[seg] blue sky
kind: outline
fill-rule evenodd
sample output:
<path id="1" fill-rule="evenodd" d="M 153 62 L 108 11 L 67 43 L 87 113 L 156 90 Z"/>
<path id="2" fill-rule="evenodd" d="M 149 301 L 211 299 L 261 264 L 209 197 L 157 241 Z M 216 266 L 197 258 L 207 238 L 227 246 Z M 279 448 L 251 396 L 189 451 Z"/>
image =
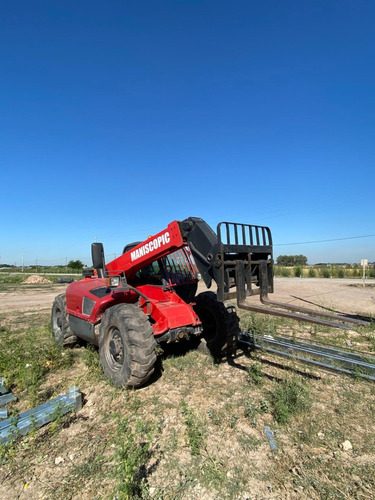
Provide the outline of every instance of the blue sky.
<path id="1" fill-rule="evenodd" d="M 90 244 L 95 240 L 103 242 L 108 260 L 119 254 L 125 243 L 142 239 L 163 229 L 170 221 L 191 216 L 201 217 L 215 227 L 218 221 L 236 221 L 270 226 L 276 254 L 306 254 L 309 263 L 375 260 L 374 194 L 375 126 L 375 2 L 359 0 L 295 1 L 119 1 L 3 1 L 1 5 L 0 30 L 0 163 L 1 175 L 0 208 L 1 217 L 0 262 L 11 264 L 40 264 L 53 265 L 77 258 L 90 265 Z"/>

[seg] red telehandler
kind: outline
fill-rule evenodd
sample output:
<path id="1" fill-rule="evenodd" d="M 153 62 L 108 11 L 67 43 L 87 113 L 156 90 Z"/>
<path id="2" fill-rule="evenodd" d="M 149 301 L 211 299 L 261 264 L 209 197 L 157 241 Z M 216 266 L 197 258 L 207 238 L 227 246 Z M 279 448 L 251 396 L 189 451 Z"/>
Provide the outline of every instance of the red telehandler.
<path id="1" fill-rule="evenodd" d="M 105 375 L 118 387 L 139 387 L 149 379 L 154 370 L 157 345 L 188 339 L 204 343 L 215 358 L 230 355 L 234 351 L 240 330 L 238 316 L 228 300 L 235 299 L 239 308 L 342 328 L 347 323 L 363 324 L 363 322 L 341 316 L 270 301 L 267 294 L 273 292 L 273 261 L 271 232 L 267 227 L 236 223 L 222 222 L 218 224 L 216 233 L 200 218 L 190 217 L 182 221 L 173 221 L 164 230 L 142 242 L 133 243 L 125 247 L 122 255 L 109 263 L 105 263 L 103 244 L 92 243 L 93 270 L 84 271 L 84 279 L 69 284 L 65 294 L 58 295 L 53 304 L 51 318 L 52 330 L 55 341 L 64 345 L 77 343 L 80 339 L 97 346 Z M 198 282 L 201 277 L 208 289 L 214 280 L 217 286 L 217 292 L 206 291 L 196 295 Z M 246 303 L 246 298 L 252 295 L 259 295 L 262 305 Z"/>

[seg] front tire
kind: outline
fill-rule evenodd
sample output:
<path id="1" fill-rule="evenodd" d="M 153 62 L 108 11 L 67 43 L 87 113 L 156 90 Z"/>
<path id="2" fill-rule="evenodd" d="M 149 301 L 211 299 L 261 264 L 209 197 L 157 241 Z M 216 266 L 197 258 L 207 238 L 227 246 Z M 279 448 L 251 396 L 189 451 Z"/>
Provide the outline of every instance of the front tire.
<path id="1" fill-rule="evenodd" d="M 147 317 L 136 304 L 119 304 L 109 308 L 105 313 L 100 326 L 99 341 L 99 354 L 104 373 L 116 387 L 138 387 L 144 384 L 150 377 L 154 371 L 154 366 L 156 359 L 155 349 L 156 345 L 153 334 L 153 330 Z"/>
<path id="2" fill-rule="evenodd" d="M 51 315 L 51 325 L 52 333 L 55 343 L 62 346 L 74 345 L 78 343 L 78 339 L 76 335 L 71 331 L 69 321 L 68 315 L 66 312 L 66 294 L 64 293 L 57 296 L 54 301 L 52 308 Z"/>
<path id="3" fill-rule="evenodd" d="M 203 350 L 207 349 L 214 358 L 220 358 L 232 354 L 236 347 L 237 338 L 240 331 L 239 324 L 239 319 L 236 313 L 235 307 L 228 302 L 219 302 L 215 293 L 209 291 L 200 293 L 195 299 L 195 304 L 194 309 L 202 323 L 203 329 L 203 338 L 201 348 L 204 346 Z"/>

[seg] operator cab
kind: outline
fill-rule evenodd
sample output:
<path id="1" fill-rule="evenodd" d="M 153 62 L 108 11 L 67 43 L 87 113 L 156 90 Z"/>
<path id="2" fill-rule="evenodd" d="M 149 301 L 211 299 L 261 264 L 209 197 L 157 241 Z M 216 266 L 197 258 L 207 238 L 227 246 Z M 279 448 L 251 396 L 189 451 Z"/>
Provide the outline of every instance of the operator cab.
<path id="1" fill-rule="evenodd" d="M 193 302 L 196 294 L 199 277 L 199 273 L 192 255 L 188 246 L 151 263 L 137 272 L 131 284 L 134 286 L 145 285 L 164 285 L 172 287 L 177 294 L 187 303 Z M 129 252 L 133 248 L 141 242 L 134 242 L 124 247 L 123 253 Z"/>

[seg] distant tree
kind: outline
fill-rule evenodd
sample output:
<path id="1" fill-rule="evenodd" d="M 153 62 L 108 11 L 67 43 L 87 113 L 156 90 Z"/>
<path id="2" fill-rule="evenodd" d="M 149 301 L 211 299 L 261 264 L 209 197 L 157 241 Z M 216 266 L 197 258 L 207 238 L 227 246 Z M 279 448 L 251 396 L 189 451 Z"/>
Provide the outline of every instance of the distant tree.
<path id="1" fill-rule="evenodd" d="M 67 266 L 72 269 L 82 270 L 82 269 L 84 266 L 84 264 L 79 260 L 72 260 L 68 262 Z"/>
<path id="2" fill-rule="evenodd" d="M 301 266 L 305 266 L 307 263 L 307 257 L 303 255 L 282 255 L 278 256 L 276 261 L 277 265 L 288 267 Z"/>
<path id="3" fill-rule="evenodd" d="M 295 264 L 298 265 L 304 266 L 307 265 L 307 257 L 301 254 L 299 255 L 294 256 L 295 258 Z"/>
<path id="4" fill-rule="evenodd" d="M 292 266 L 290 258 L 290 256 L 284 255 L 279 255 L 276 260 L 276 264 L 280 266 Z"/>

